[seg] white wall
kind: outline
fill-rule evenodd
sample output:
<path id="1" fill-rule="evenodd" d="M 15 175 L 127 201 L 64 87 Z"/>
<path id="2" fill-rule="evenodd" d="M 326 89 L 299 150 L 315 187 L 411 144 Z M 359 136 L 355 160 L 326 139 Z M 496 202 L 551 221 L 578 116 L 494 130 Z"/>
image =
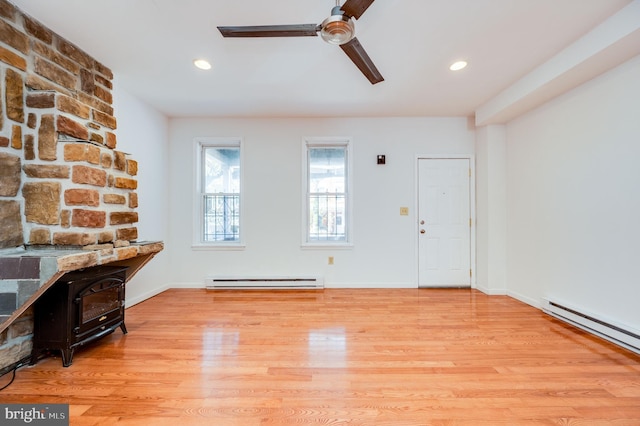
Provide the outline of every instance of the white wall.
<path id="1" fill-rule="evenodd" d="M 170 232 L 168 249 L 171 260 L 171 276 L 176 286 L 202 286 L 206 275 L 323 275 L 326 287 L 416 287 L 415 170 L 416 156 L 420 154 L 474 154 L 474 130 L 468 128 L 465 118 L 368 118 L 286 119 L 170 119 Z M 354 246 L 348 250 L 301 249 L 302 233 L 302 138 L 311 136 L 345 136 L 353 138 Z M 241 251 L 195 251 L 191 248 L 193 220 L 194 162 L 193 138 L 198 137 L 220 137 L 238 136 L 243 138 L 244 162 L 244 229 L 246 248 Z M 376 154 L 386 154 L 387 165 L 376 165 Z M 399 216 L 400 206 L 410 207 L 410 216 Z M 335 264 L 330 267 L 327 263 L 328 256 L 335 257 Z"/>
<path id="2" fill-rule="evenodd" d="M 508 263 L 507 271 L 509 293 L 532 304 L 538 304 L 543 296 L 552 296 L 615 322 L 640 330 L 640 283 L 637 266 L 640 256 L 640 58 L 636 57 L 626 63 L 507 124 L 508 201 L 507 206 Z"/>
<path id="3" fill-rule="evenodd" d="M 119 86 L 116 78 L 114 86 L 114 107 L 117 120 L 117 150 L 131 154 L 131 158 L 137 161 L 139 168 L 137 177 L 138 185 L 138 208 L 139 220 L 137 224 L 139 240 L 163 241 L 167 244 L 169 224 L 168 206 L 169 168 L 168 143 L 168 119 L 160 113 L 137 99 Z M 167 249 L 154 257 L 127 285 L 127 306 L 135 304 L 162 291 L 168 287 L 169 280 L 168 276 L 169 266 Z"/>
<path id="4" fill-rule="evenodd" d="M 477 238 L 476 242 L 477 256 L 476 288 L 488 294 L 507 294 L 506 264 L 506 254 L 507 228 L 506 224 L 507 196 L 506 192 L 507 184 L 507 160 L 506 155 L 507 151 L 506 130 L 505 125 L 489 125 L 476 129 L 476 198 L 477 208 L 476 212 Z"/>

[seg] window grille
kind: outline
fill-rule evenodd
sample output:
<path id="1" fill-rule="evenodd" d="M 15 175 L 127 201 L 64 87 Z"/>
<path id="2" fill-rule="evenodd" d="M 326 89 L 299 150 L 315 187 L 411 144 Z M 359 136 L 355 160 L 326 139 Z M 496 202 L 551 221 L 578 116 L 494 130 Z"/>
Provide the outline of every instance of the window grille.
<path id="1" fill-rule="evenodd" d="M 309 199 L 310 218 L 309 235 L 310 240 L 325 241 L 344 241 L 346 238 L 346 229 L 344 220 L 345 206 L 345 194 L 326 193 L 324 194 L 310 194 Z"/>
<path id="2" fill-rule="evenodd" d="M 239 211 L 240 197 L 238 194 L 205 194 L 203 203 L 204 207 L 203 217 L 204 217 L 203 236 L 204 242 L 233 241 L 239 240 L 239 231 L 240 209 Z"/>

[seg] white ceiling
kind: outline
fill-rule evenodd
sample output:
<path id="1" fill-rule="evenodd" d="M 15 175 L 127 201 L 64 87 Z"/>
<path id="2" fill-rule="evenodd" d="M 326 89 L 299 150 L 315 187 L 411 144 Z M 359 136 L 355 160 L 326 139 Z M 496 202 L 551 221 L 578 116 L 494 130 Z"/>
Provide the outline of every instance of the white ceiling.
<path id="1" fill-rule="evenodd" d="M 119 84 L 130 93 L 169 116 L 245 116 L 260 117 L 367 116 L 470 116 L 482 105 L 627 5 L 632 0 L 376 0 L 356 23 L 357 37 L 384 77 L 384 82 L 372 86 L 339 47 L 326 44 L 318 37 L 280 38 L 223 38 L 215 26 L 319 23 L 330 14 L 333 0 L 13 0 L 14 4 L 112 69 Z M 192 60 L 202 56 L 214 64 L 210 72 L 194 69 Z M 448 70 L 448 65 L 458 59 L 466 59 L 470 66 L 456 74 Z"/>

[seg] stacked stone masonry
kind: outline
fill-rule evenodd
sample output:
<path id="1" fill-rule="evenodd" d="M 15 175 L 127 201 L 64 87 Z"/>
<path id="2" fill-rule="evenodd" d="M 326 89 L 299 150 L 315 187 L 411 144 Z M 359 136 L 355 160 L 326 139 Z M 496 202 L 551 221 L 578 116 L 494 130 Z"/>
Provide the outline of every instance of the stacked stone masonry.
<path id="1" fill-rule="evenodd" d="M 59 246 L 80 252 L 57 264 L 44 266 L 27 257 L 19 260 L 0 256 L 0 324 L 37 291 L 54 271 L 64 271 L 139 256 L 142 249 L 130 243 L 137 239 L 138 204 L 137 183 L 138 163 L 116 148 L 116 120 L 112 106 L 112 71 L 73 44 L 53 32 L 6 0 L 0 0 L 0 252 L 31 246 Z M 30 355 L 33 321 L 33 310 L 28 309 L 0 333 L 0 370 Z"/>
<path id="2" fill-rule="evenodd" d="M 112 243 L 137 239 L 137 164 L 125 154 L 116 150 L 116 121 L 112 104 L 112 72 L 85 52 L 22 12 L 8 1 L 0 0 L 0 79 L 2 86 L 0 97 L 0 214 L 0 248 L 16 247 L 23 244 L 88 245 Z"/>

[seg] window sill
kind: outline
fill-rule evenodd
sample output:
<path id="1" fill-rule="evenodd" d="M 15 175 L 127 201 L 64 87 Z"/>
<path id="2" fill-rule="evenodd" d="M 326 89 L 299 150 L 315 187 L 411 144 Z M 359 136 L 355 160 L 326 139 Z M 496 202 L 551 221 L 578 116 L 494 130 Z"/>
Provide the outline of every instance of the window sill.
<path id="1" fill-rule="evenodd" d="M 193 244 L 190 248 L 194 251 L 238 251 L 246 249 L 246 245 L 242 243 L 226 243 L 228 244 L 220 243 L 214 244 Z"/>

